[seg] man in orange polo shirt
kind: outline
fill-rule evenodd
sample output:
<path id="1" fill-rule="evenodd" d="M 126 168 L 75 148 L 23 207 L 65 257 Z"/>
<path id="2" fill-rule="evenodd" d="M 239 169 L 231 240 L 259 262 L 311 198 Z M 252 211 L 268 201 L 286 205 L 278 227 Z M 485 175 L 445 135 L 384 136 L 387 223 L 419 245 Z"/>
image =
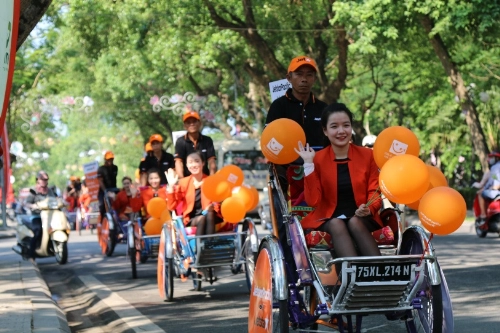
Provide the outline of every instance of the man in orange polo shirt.
<path id="1" fill-rule="evenodd" d="M 185 136 L 178 138 L 175 144 L 175 152 L 174 156 L 175 160 L 175 170 L 179 178 L 185 177 L 191 175 L 186 166 L 186 157 L 193 152 L 198 151 L 200 152 L 204 162 L 203 173 L 207 175 L 213 175 L 217 171 L 215 150 L 213 140 L 209 137 L 201 134 L 201 129 L 202 125 L 200 115 L 194 111 L 188 111 L 183 116 L 184 127 L 187 132 Z"/>

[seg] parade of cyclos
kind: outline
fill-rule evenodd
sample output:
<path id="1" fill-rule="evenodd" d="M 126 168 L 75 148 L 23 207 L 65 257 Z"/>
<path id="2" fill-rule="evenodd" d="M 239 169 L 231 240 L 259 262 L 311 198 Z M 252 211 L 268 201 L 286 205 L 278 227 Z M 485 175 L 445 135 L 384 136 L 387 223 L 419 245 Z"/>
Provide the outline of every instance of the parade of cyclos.
<path id="1" fill-rule="evenodd" d="M 54 256 L 59 264 L 65 264 L 68 259 L 68 242 L 70 230 L 65 213 L 61 210 L 64 206 L 62 199 L 57 197 L 55 193 L 48 187 L 49 175 L 44 171 L 38 171 L 36 178 L 36 185 L 34 189 L 30 189 L 30 195 L 26 198 L 25 209 L 31 214 L 21 215 L 17 215 L 17 226 L 16 230 L 17 244 L 12 249 L 25 258 L 40 258 Z"/>

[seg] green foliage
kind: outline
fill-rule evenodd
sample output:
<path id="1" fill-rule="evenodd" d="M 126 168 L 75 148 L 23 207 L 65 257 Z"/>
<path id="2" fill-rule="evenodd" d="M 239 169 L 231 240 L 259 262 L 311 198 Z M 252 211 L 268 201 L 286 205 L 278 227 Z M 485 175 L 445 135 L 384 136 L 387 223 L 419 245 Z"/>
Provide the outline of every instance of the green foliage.
<path id="1" fill-rule="evenodd" d="M 229 136 L 228 119 L 233 118 L 245 130 L 256 135 L 263 124 L 269 103 L 268 82 L 283 78 L 290 59 L 300 54 L 312 55 L 327 77 L 320 77 L 314 89 L 317 94 L 326 92 L 339 73 L 339 50 L 336 41 L 345 27 L 349 44 L 347 61 L 348 75 L 340 97 L 355 114 L 355 128 L 358 134 L 379 133 L 388 126 L 403 125 L 415 132 L 421 143 L 421 158 L 426 161 L 435 160 L 453 185 L 462 186 L 476 175 L 479 165 L 474 153 L 470 132 L 442 64 L 436 55 L 420 22 L 424 14 L 434 21 L 432 34 L 439 34 L 460 71 L 476 106 L 489 149 L 498 148 L 500 121 L 498 116 L 500 68 L 499 28 L 500 8 L 497 1 L 475 0 L 409 0 L 401 3 L 387 0 L 341 1 L 188 0 L 152 1 L 127 0 L 119 1 L 54 0 L 34 38 L 30 38 L 18 52 L 10 109 L 7 121 L 12 141 L 21 141 L 28 153 L 45 152 L 51 156 L 30 166 L 26 163 L 15 171 L 20 185 L 31 184 L 31 175 L 39 166 L 48 169 L 53 180 L 61 184 L 84 163 L 96 157 L 87 152 L 111 149 L 117 154 L 116 162 L 123 174 L 132 175 L 142 153 L 142 147 L 151 133 L 161 133 L 166 139 L 166 147 L 173 148 L 169 138 L 172 131 L 183 129 L 180 114 L 164 109 L 155 113 L 150 102 L 153 97 L 181 95 L 189 91 L 209 98 L 214 119 L 204 123 L 220 136 Z M 39 105 L 43 99 L 60 100 L 68 96 L 90 96 L 94 102 L 93 112 L 87 113 L 64 107 L 59 118 Z M 26 130 L 33 114 L 43 115 L 38 123 Z M 222 23 L 215 21 L 213 13 L 217 14 Z M 109 138 L 114 138 L 118 143 L 111 145 Z"/>

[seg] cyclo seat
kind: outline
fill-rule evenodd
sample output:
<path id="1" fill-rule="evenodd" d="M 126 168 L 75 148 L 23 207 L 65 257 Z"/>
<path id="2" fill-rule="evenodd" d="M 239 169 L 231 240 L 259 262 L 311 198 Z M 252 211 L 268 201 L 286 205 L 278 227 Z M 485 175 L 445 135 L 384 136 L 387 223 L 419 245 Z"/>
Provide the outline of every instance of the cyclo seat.
<path id="1" fill-rule="evenodd" d="M 287 179 L 289 184 L 289 188 L 288 199 L 289 197 L 288 207 L 290 212 L 298 217 L 299 221 L 312 212 L 314 208 L 308 206 L 305 201 L 304 190 L 304 174 L 303 161 L 300 157 L 287 168 Z M 381 218 L 384 223 L 384 227 L 372 233 L 375 239 L 379 245 L 394 245 L 396 240 L 394 235 L 397 234 L 398 226 L 397 218 L 392 209 L 388 209 L 381 213 Z M 306 244 L 308 248 L 316 248 L 329 249 L 333 248 L 331 237 L 328 233 L 321 231 L 310 229 L 304 230 Z"/>

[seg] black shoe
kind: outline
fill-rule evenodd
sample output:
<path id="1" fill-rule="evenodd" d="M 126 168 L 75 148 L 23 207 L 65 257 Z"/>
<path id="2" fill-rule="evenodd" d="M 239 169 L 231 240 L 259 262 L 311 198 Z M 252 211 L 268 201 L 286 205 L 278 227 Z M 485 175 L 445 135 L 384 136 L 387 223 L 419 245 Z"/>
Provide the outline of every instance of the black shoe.
<path id="1" fill-rule="evenodd" d="M 486 223 L 486 218 L 482 217 L 480 217 L 476 219 L 476 222 L 477 226 L 481 227 L 482 226 Z"/>

